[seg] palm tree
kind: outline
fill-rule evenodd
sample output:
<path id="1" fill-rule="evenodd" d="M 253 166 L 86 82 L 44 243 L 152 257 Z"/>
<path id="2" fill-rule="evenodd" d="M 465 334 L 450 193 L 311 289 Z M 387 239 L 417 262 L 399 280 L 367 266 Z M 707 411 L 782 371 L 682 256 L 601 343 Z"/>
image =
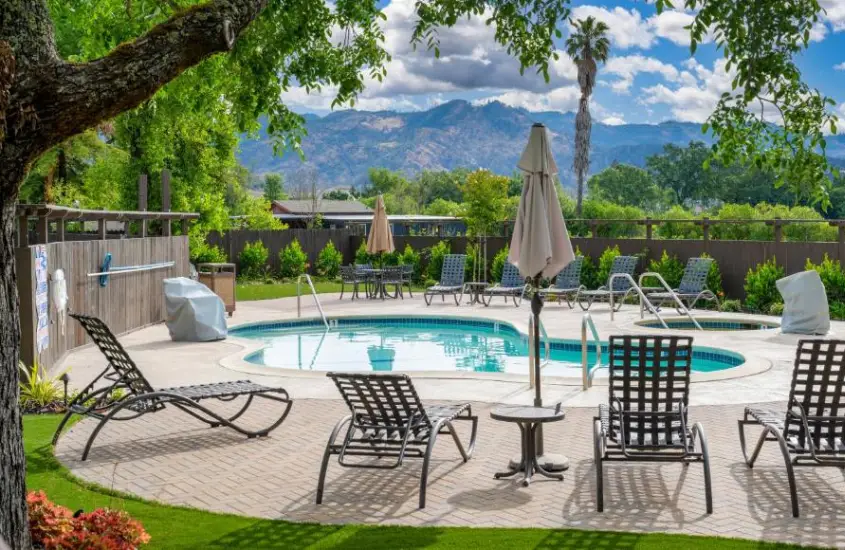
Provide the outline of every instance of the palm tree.
<path id="1" fill-rule="evenodd" d="M 589 166 L 589 157 L 591 126 L 591 117 L 589 111 L 589 99 L 596 81 L 597 63 L 605 63 L 608 57 L 610 44 L 606 34 L 609 30 L 608 25 L 591 17 L 573 22 L 574 29 L 566 41 L 566 52 L 578 66 L 578 80 L 581 91 L 578 112 L 576 118 L 575 152 L 573 165 L 577 178 L 577 191 L 576 216 L 581 217 L 584 183 Z"/>

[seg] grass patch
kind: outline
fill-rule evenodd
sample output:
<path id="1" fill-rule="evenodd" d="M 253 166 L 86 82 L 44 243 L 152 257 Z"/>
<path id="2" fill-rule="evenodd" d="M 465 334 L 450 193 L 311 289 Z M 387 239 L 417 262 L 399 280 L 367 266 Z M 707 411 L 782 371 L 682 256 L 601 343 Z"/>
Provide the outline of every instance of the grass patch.
<path id="1" fill-rule="evenodd" d="M 82 509 L 89 511 L 98 507 L 122 509 L 141 522 L 152 538 L 149 549 L 211 549 L 244 550 L 313 548 L 318 549 L 461 549 L 465 548 L 518 549 L 581 549 L 604 548 L 641 550 L 696 549 L 719 550 L 775 550 L 798 549 L 798 546 L 733 539 L 677 535 L 622 533 L 560 529 L 519 529 L 416 527 L 302 524 L 213 513 L 148 502 L 83 482 L 73 477 L 53 456 L 50 441 L 61 417 L 54 415 L 28 416 L 24 416 L 24 439 L 27 461 L 27 485 L 30 490 L 44 489 L 50 499 L 73 510 Z"/>
<path id="2" fill-rule="evenodd" d="M 296 282 L 262 283 L 251 283 L 238 283 L 236 287 L 236 299 L 239 301 L 248 301 L 273 299 L 289 297 L 294 297 L 297 295 Z M 340 282 L 319 281 L 314 281 L 315 288 L 318 293 L 338 293 L 342 290 Z M 302 282 L 302 291 L 303 295 L 310 292 L 306 282 Z"/>

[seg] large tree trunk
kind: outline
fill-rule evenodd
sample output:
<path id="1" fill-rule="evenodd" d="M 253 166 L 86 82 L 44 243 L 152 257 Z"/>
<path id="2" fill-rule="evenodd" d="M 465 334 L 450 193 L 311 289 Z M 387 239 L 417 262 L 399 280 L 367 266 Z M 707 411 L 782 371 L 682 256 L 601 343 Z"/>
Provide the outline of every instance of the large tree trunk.
<path id="1" fill-rule="evenodd" d="M 238 36 L 264 9 L 269 0 L 216 0 L 181 11 L 134 41 L 122 44 L 105 57 L 85 63 L 68 63 L 58 57 L 46 0 L 0 0 L 0 278 L 0 442 L 0 536 L 14 550 L 29 550 L 30 545 L 25 496 L 25 460 L 22 441 L 22 421 L 19 408 L 19 310 L 14 261 L 15 211 L 19 188 L 32 161 L 51 147 L 101 122 L 133 108 L 149 98 L 163 85 L 212 54 L 230 50 Z"/>
<path id="2" fill-rule="evenodd" d="M 23 178 L 22 163 L 6 163 L 6 155 L 0 155 L 0 188 L 2 195 L 0 206 L 0 328 L 0 402 L 0 539 L 5 539 L 13 550 L 30 549 L 26 504 L 25 461 L 22 439 L 22 420 L 19 406 L 19 372 L 18 368 L 20 332 L 19 323 L 19 306 L 16 282 L 14 254 L 15 242 L 15 205 L 17 193 L 6 194 L 8 189 L 17 189 L 18 182 Z"/>

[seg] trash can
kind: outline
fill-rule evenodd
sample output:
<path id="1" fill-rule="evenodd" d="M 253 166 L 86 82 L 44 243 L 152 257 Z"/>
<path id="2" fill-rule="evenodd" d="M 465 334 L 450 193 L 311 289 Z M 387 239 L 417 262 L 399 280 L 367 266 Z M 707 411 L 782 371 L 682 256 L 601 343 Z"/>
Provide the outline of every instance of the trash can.
<path id="1" fill-rule="evenodd" d="M 197 265 L 199 281 L 220 297 L 224 303 L 226 312 L 231 317 L 236 308 L 236 300 L 235 296 L 236 282 L 236 266 L 232 263 L 201 263 Z"/>

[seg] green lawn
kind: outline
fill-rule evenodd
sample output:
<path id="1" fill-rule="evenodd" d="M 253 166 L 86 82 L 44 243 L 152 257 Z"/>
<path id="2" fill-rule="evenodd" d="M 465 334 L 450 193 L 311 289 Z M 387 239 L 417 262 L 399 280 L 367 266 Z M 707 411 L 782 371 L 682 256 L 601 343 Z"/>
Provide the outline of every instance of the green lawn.
<path id="1" fill-rule="evenodd" d="M 288 523 L 283 521 L 253 519 L 156 504 L 122 495 L 78 481 L 53 457 L 50 441 L 59 420 L 58 415 L 24 416 L 24 435 L 27 459 L 27 484 L 30 490 L 43 489 L 52 500 L 73 510 L 108 506 L 126 511 L 141 522 L 152 537 L 150 549 L 284 549 L 307 548 L 356 549 L 412 549 L 425 548 L 448 549 L 470 548 L 589 549 L 596 548 L 619 549 L 706 549 L 727 550 L 799 548 L 795 546 L 737 540 L 671 535 L 650 535 L 572 530 L 531 529 L 372 527 Z"/>
<path id="2" fill-rule="evenodd" d="M 281 282 L 279 283 L 238 283 L 236 289 L 236 299 L 240 301 L 263 300 L 297 296 L 296 282 Z M 341 284 L 337 282 L 316 281 L 314 284 L 318 293 L 333 293 L 341 291 Z M 302 287 L 303 296 L 310 292 L 307 283 L 303 280 Z"/>

